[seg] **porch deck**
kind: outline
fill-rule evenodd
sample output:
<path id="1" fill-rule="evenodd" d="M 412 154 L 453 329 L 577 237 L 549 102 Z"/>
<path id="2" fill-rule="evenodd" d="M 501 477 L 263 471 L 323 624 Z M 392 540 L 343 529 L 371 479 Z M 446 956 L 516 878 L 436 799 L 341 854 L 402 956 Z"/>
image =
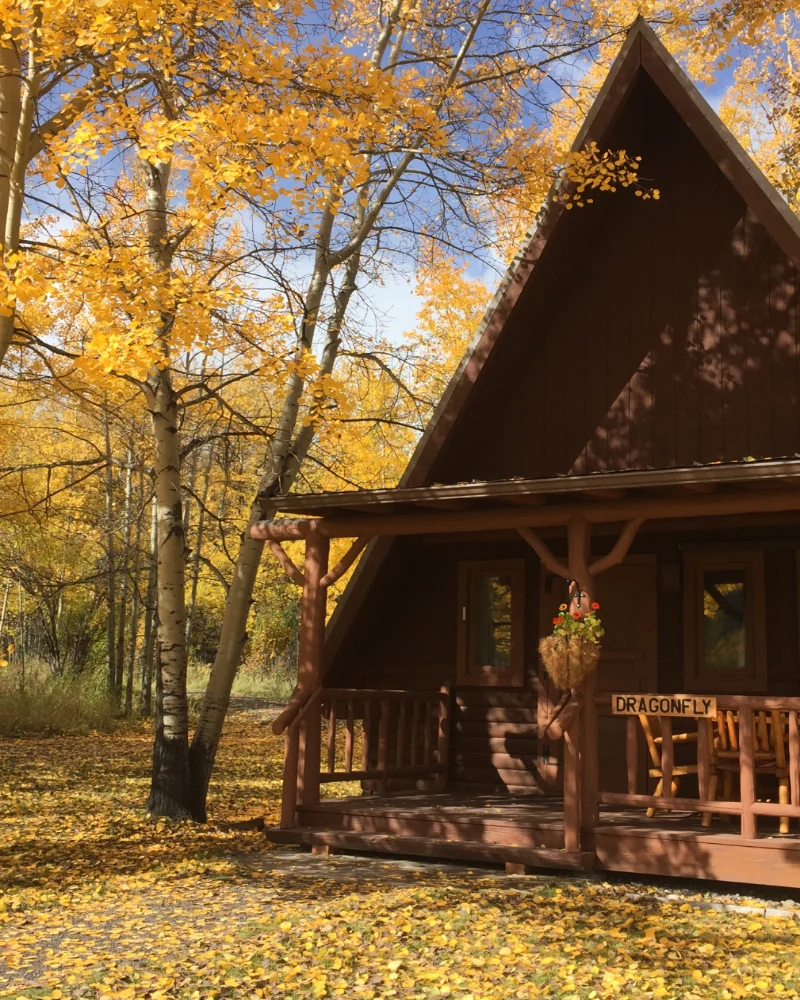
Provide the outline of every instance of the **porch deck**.
<path id="1" fill-rule="evenodd" d="M 771 817 L 763 821 L 763 835 L 754 840 L 740 837 L 738 818 L 715 816 L 710 828 L 702 828 L 699 813 L 661 812 L 649 819 L 644 809 L 600 807 L 599 822 L 584 829 L 580 853 L 564 851 L 564 808 L 561 798 L 519 794 L 470 794 L 452 790 L 446 792 L 322 799 L 317 806 L 299 808 L 297 827 L 267 831 L 271 842 L 309 845 L 318 852 L 337 850 L 371 851 L 505 864 L 513 871 L 526 868 L 591 869 L 688 878 L 699 878 L 800 888 L 800 835 L 779 836 L 776 820 Z"/>

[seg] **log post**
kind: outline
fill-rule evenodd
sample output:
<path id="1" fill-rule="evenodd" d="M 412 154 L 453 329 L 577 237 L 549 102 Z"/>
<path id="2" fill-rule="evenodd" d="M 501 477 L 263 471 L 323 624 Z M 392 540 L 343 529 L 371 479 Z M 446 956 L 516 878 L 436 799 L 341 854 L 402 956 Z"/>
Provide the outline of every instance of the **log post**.
<path id="1" fill-rule="evenodd" d="M 697 728 L 698 790 L 700 799 L 707 802 L 710 798 L 711 770 L 711 753 L 713 746 L 713 735 L 711 731 L 711 720 L 705 719 L 698 719 Z"/>
<path id="2" fill-rule="evenodd" d="M 596 675 L 594 671 L 581 685 L 577 697 L 580 704 L 580 711 L 574 723 L 565 735 L 564 818 L 566 851 L 578 851 L 582 850 L 582 827 L 586 824 L 590 829 L 596 823 L 598 814 L 597 785 L 597 710 L 595 705 Z M 584 516 L 574 516 L 567 526 L 569 576 L 575 583 L 569 599 L 568 613 L 588 614 L 593 598 L 593 580 L 590 571 L 591 526 Z"/>
<path id="3" fill-rule="evenodd" d="M 583 825 L 590 831 L 599 820 L 598 786 L 599 782 L 598 771 L 599 744 L 598 737 L 598 710 L 595 700 L 597 685 L 597 674 L 594 670 L 584 682 L 581 698 L 583 703 L 581 717 L 583 728 L 581 744 L 582 776 L 581 787 L 582 803 L 581 816 Z"/>
<path id="4" fill-rule="evenodd" d="M 441 698 L 439 707 L 437 751 L 437 764 L 439 768 L 436 783 L 437 791 L 443 792 L 447 789 L 449 774 L 451 711 L 451 684 L 446 684 L 441 687 Z"/>
<path id="5" fill-rule="evenodd" d="M 563 788 L 564 800 L 564 849 L 568 852 L 579 852 L 581 848 L 581 807 L 582 803 L 581 784 L 581 754 L 580 739 L 582 723 L 580 714 L 565 733 L 563 750 L 564 768 Z"/>
<path id="6" fill-rule="evenodd" d="M 380 775 L 378 781 L 379 794 L 385 796 L 388 792 L 389 743 L 391 702 L 388 697 L 380 698 L 379 705 L 378 750 L 378 757 L 377 768 Z"/>
<path id="7" fill-rule="evenodd" d="M 661 734 L 661 754 L 662 792 L 664 798 L 673 798 L 673 788 L 674 750 L 672 723 L 671 717 L 661 717 L 660 722 Z"/>
<path id="8" fill-rule="evenodd" d="M 292 829 L 296 824 L 296 818 L 298 783 L 299 733 L 297 726 L 290 726 L 285 732 L 284 738 L 285 744 L 280 827 L 284 829 Z"/>
<path id="9" fill-rule="evenodd" d="M 306 541 L 306 545 L 298 659 L 298 688 L 312 692 L 321 684 L 326 608 L 326 589 L 321 582 L 327 571 L 330 541 L 316 531 L 310 531 Z M 313 806 L 319 803 L 321 736 L 321 705 L 318 698 L 309 709 L 302 724 L 300 741 L 298 786 L 300 803 L 304 806 Z"/>
<path id="10" fill-rule="evenodd" d="M 637 715 L 627 716 L 626 735 L 626 750 L 627 782 L 628 794 L 637 794 L 639 789 L 639 723 Z"/>
<path id="11" fill-rule="evenodd" d="M 755 730 L 753 709 L 742 707 L 739 711 L 740 794 L 741 806 L 741 837 L 748 839 L 756 839 L 756 819 L 753 809 L 755 798 L 754 741 Z"/>

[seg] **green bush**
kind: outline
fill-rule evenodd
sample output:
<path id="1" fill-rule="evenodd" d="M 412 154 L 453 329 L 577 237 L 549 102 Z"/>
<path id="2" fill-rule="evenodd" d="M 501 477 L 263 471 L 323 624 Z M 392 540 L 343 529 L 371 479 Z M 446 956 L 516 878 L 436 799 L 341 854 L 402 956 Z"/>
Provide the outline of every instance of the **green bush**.
<path id="1" fill-rule="evenodd" d="M 70 677 L 52 677 L 47 670 L 29 668 L 23 686 L 19 674 L 5 667 L 0 672 L 0 736 L 11 736 L 29 733 L 85 733 L 95 731 L 111 731 L 117 722 L 115 711 L 106 694 L 103 677 L 96 674 L 86 674 Z"/>

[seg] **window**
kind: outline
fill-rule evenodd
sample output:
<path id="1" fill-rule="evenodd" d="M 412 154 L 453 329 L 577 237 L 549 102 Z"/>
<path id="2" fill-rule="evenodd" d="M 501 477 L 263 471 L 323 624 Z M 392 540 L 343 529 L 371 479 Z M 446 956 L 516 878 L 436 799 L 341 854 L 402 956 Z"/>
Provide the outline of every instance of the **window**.
<path id="1" fill-rule="evenodd" d="M 505 560 L 496 562 L 470 562 L 460 564 L 459 593 L 458 679 L 461 684 L 522 686 L 523 680 L 524 560 Z"/>
<path id="2" fill-rule="evenodd" d="M 684 563 L 685 635 L 685 666 L 686 682 L 689 689 L 731 693 L 766 690 L 763 559 L 760 551 L 738 551 L 727 553 L 698 552 L 686 554 Z"/>

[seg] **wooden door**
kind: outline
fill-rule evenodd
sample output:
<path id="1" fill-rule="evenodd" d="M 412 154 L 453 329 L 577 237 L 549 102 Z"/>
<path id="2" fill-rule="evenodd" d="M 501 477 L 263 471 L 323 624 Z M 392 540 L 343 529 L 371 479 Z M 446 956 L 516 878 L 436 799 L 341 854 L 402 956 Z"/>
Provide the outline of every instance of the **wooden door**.
<path id="1" fill-rule="evenodd" d="M 605 634 L 598 669 L 597 694 L 610 696 L 599 707 L 598 731 L 599 753 L 599 788 L 604 791 L 627 791 L 625 719 L 611 716 L 610 697 L 611 692 L 640 692 L 657 691 L 657 588 L 655 555 L 628 556 L 622 564 L 607 571 L 597 578 L 595 589 Z M 541 590 L 540 623 L 541 634 L 547 634 L 552 628 L 551 621 L 566 592 L 565 581 L 551 578 Z M 642 740 L 639 772 L 643 781 L 648 767 Z"/>

